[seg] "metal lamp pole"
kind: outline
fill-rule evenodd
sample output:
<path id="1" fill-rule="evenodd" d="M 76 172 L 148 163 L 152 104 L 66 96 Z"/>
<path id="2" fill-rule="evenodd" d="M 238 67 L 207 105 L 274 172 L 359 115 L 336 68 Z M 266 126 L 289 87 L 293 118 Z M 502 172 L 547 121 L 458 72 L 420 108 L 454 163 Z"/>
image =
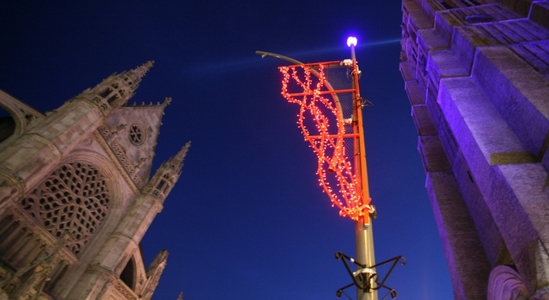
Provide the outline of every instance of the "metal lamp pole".
<path id="1" fill-rule="evenodd" d="M 357 43 L 357 39 L 353 37 L 349 37 L 346 44 L 351 48 L 352 68 L 353 88 L 355 92 L 353 96 L 353 133 L 358 134 L 359 138 L 354 141 L 355 176 L 359 180 L 361 187 L 362 198 L 364 202 L 369 201 L 370 197 L 369 193 L 365 146 L 362 111 L 363 101 L 360 96 L 359 85 L 359 72 L 355 51 L 355 47 Z M 372 223 L 368 213 L 356 221 L 355 229 L 356 249 L 356 261 L 364 265 L 369 266 L 375 265 L 374 245 L 373 238 Z M 378 300 L 377 290 L 374 290 L 374 281 L 369 278 L 376 271 L 372 269 L 366 268 L 357 270 L 357 272 L 363 272 L 365 276 L 366 280 L 370 280 L 368 285 L 371 289 L 365 290 L 357 286 L 357 300 Z"/>

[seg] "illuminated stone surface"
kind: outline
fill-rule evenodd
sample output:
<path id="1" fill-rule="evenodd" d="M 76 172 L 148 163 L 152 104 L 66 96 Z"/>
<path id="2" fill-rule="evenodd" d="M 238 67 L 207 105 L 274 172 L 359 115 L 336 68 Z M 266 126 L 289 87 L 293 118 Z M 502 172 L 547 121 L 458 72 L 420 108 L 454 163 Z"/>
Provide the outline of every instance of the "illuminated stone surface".
<path id="1" fill-rule="evenodd" d="M 454 287 L 454 299 L 548 299 L 549 273 L 549 207 L 548 177 L 549 107 L 549 1 L 493 0 L 403 0 L 402 48 L 400 69 L 404 79 L 419 137 L 418 147 L 427 175 L 427 189 L 438 226 Z"/>

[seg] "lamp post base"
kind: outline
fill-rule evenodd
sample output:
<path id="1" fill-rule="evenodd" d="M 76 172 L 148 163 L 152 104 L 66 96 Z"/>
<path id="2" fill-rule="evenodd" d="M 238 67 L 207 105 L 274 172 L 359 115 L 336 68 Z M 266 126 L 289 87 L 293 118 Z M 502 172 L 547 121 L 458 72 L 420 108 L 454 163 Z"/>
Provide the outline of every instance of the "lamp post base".
<path id="1" fill-rule="evenodd" d="M 365 224 L 363 220 L 358 220 L 355 225 L 356 251 L 356 260 L 366 266 L 375 266 L 374 244 L 373 239 L 372 222 Z M 364 274 L 363 279 L 371 281 L 364 285 L 370 287 L 367 291 L 357 286 L 357 300 L 378 300 L 378 294 L 375 286 L 374 278 L 368 274 Z M 375 269 L 368 268 L 374 273 L 375 273 Z M 356 271 L 360 271 L 360 269 Z"/>

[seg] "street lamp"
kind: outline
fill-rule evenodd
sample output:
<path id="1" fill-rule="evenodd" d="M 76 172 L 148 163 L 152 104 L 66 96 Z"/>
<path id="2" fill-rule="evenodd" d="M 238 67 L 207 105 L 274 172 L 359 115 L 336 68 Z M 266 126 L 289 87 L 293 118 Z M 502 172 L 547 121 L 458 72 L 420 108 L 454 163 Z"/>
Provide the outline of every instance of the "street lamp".
<path id="1" fill-rule="evenodd" d="M 354 282 L 338 290 L 336 294 L 339 298 L 346 288 L 357 285 L 357 300 L 378 300 L 377 290 L 383 287 L 390 290 L 388 294 L 396 298 L 396 291 L 384 285 L 389 273 L 382 280 L 376 273 L 376 267 L 389 262 L 393 262 L 390 273 L 398 261 L 404 257 L 399 256 L 376 265 L 375 260 L 371 217 L 375 216 L 375 208 L 370 203 L 362 114 L 362 108 L 366 102 L 360 95 L 358 79 L 360 74 L 355 53 L 356 37 L 348 37 L 347 44 L 351 49 L 351 59 L 345 60 L 306 64 L 282 55 L 260 51 L 255 52 L 263 57 L 270 56 L 289 61 L 292 65 L 278 67 L 283 76 L 281 93 L 288 102 L 299 105 L 298 124 L 306 140 L 318 158 L 317 172 L 319 184 L 330 199 L 333 205 L 339 208 L 341 216 L 351 218 L 355 223 L 356 259 L 351 258 L 340 252 L 336 252 L 336 258 L 342 260 Z M 350 86 L 333 88 L 329 80 L 339 69 L 344 77 L 350 70 L 351 78 Z M 356 271 L 351 271 L 350 264 L 356 265 Z"/>
<path id="2" fill-rule="evenodd" d="M 374 279 L 375 269 L 370 267 L 375 265 L 375 260 L 373 236 L 372 223 L 370 219 L 370 215 L 375 213 L 374 207 L 370 204 L 368 213 L 355 221 L 356 261 L 368 267 L 357 266 L 355 277 L 360 276 L 364 282 L 361 286 L 357 284 L 357 300 L 377 300 L 378 296 L 374 284 Z M 362 112 L 363 100 L 360 96 L 359 83 L 359 71 L 355 52 L 355 48 L 357 44 L 357 38 L 352 36 L 347 39 L 347 44 L 351 50 L 351 56 L 352 62 L 351 69 L 353 93 L 352 132 L 359 136 L 354 141 L 354 155 L 355 175 L 359 183 L 359 189 L 361 193 L 361 198 L 370 201 L 366 160 L 366 155 Z"/>

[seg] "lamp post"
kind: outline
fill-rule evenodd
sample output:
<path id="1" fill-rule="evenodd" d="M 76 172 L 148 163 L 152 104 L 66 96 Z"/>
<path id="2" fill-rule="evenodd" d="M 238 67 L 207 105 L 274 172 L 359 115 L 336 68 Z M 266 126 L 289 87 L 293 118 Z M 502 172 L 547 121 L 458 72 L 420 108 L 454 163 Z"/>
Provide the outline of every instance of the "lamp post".
<path id="1" fill-rule="evenodd" d="M 355 223 L 356 255 L 354 259 L 340 252 L 336 252 L 336 259 L 341 260 L 354 282 L 336 291 L 336 296 L 340 297 L 344 290 L 355 285 L 357 289 L 357 300 L 378 300 L 378 289 L 383 288 L 388 289 L 391 297 L 396 298 L 396 291 L 384 284 L 397 262 L 405 263 L 404 257 L 398 256 L 378 264 L 375 263 L 373 235 L 371 218 L 375 215 L 375 209 L 370 203 L 362 111 L 365 101 L 360 95 L 358 79 L 360 75 L 355 52 L 357 41 L 356 37 L 351 37 L 346 41 L 351 51 L 351 59 L 318 63 L 305 64 L 294 59 L 274 53 L 255 51 L 263 57 L 270 56 L 290 62 L 292 65 L 278 67 L 283 75 L 281 93 L 290 103 L 299 104 L 298 122 L 305 139 L 318 157 L 318 168 L 316 173 L 319 178 L 319 184 L 330 199 L 333 205 L 340 209 L 340 215 L 352 219 Z M 343 69 L 350 70 L 351 78 L 350 87 L 332 86 L 328 80 L 330 76 L 328 70 Z M 376 272 L 377 267 L 391 262 L 393 263 L 386 275 L 381 279 Z M 349 265 L 354 263 L 357 267 L 354 272 Z"/>
<path id="2" fill-rule="evenodd" d="M 366 200 L 370 199 L 368 181 L 363 123 L 362 111 L 363 101 L 360 96 L 359 81 L 358 83 L 360 72 L 356 59 L 355 48 L 357 44 L 357 37 L 349 37 L 346 44 L 350 47 L 352 63 L 351 71 L 353 87 L 353 133 L 358 135 L 358 138 L 354 140 L 354 155 L 355 175 L 360 185 L 361 197 Z M 356 256 L 357 262 L 367 266 L 375 266 L 375 261 L 373 235 L 371 218 L 367 213 L 356 221 L 355 228 Z M 370 287 L 367 291 L 357 286 L 357 300 L 377 300 L 377 290 L 373 289 L 374 281 L 370 279 L 372 274 L 375 274 L 375 270 L 370 268 L 360 268 L 355 272 L 361 272 L 365 273 L 365 280 L 371 281 L 366 285 Z"/>

